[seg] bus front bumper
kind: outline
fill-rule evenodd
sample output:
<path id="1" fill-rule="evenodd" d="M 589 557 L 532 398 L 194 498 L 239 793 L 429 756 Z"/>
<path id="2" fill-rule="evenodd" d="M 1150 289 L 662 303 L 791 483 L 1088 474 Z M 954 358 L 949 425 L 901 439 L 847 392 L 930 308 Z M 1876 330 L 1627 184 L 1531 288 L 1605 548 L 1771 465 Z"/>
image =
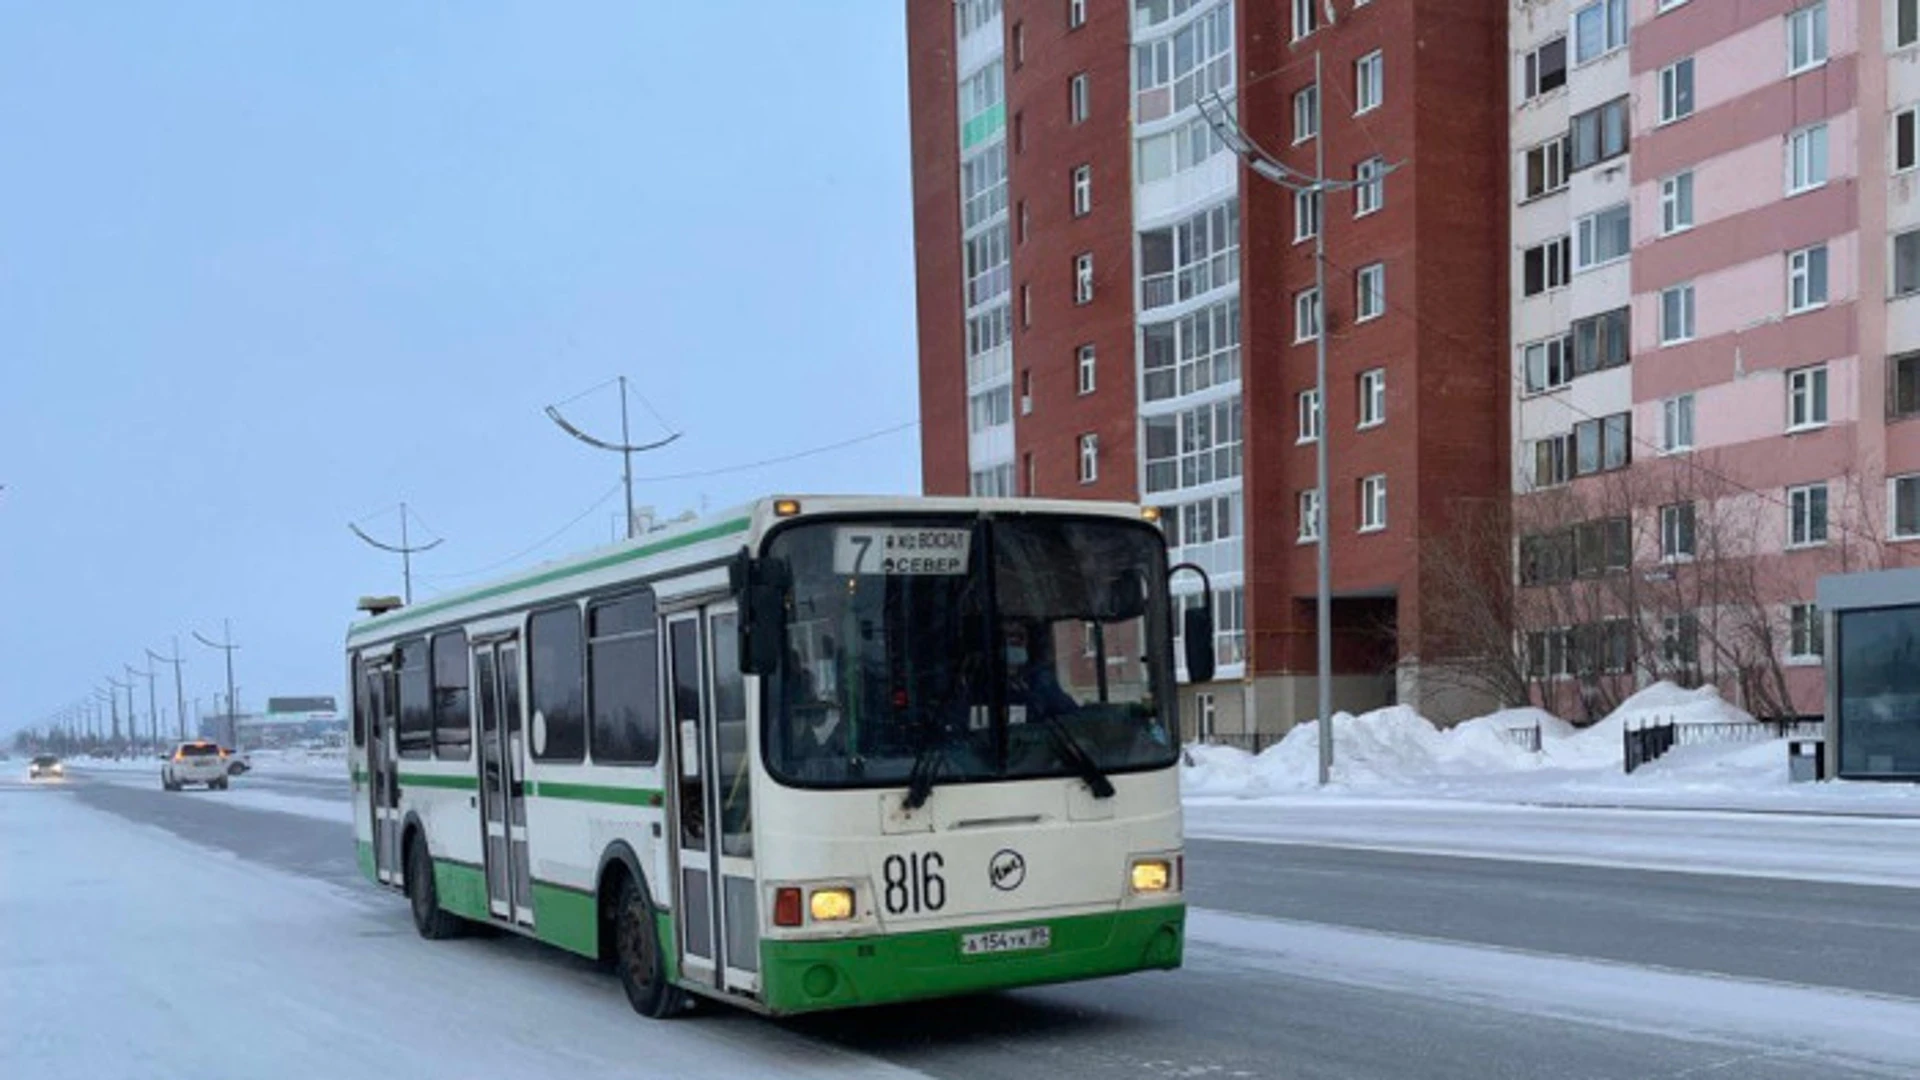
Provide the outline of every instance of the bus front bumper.
<path id="1" fill-rule="evenodd" d="M 761 945 L 763 1003 L 769 1012 L 781 1014 L 898 1002 L 1179 967 L 1183 957 L 1185 904 L 1175 903 L 1096 914 L 826 940 L 764 940 Z M 994 930 L 1015 930 L 1042 925 L 1050 929 L 1050 945 L 1042 950 L 962 955 L 964 936 Z"/>

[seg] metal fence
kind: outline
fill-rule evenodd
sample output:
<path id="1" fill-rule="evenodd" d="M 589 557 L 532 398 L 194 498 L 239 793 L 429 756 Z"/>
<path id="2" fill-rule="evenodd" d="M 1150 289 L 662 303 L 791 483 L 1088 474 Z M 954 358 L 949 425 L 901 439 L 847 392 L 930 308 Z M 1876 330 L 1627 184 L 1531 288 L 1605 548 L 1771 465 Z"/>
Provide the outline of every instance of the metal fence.
<path id="1" fill-rule="evenodd" d="M 1657 759 L 1676 746 L 1688 746 L 1770 741 L 1776 739 L 1819 738 L 1824 735 L 1824 721 L 1816 718 L 1795 717 L 1747 722 L 1654 722 L 1623 730 L 1623 768 L 1629 775 L 1640 766 Z"/>
<path id="2" fill-rule="evenodd" d="M 1502 734 L 1510 742 L 1530 752 L 1537 753 L 1541 752 L 1543 743 L 1541 726 L 1536 723 L 1535 725 L 1506 728 Z"/>

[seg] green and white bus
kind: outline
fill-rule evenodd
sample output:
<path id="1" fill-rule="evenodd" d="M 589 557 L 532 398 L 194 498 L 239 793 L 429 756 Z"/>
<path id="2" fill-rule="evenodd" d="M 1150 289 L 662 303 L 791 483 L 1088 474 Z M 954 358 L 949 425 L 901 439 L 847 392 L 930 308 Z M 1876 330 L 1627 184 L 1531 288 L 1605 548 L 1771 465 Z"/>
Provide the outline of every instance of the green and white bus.
<path id="1" fill-rule="evenodd" d="M 680 525 L 494 583 L 389 611 L 379 602 L 346 635 L 353 692 L 351 759 L 358 857 L 366 877 L 408 896 L 419 932 L 436 939 L 482 924 L 531 936 L 614 967 L 637 1011 L 667 1017 L 699 995 L 778 1015 L 1178 967 L 1185 939 L 1175 674 L 1166 546 L 1150 512 L 1125 504 L 943 498 L 764 499 L 717 518 Z M 1203 678 L 1212 669 L 1210 611 L 1186 613 L 1187 667 Z"/>

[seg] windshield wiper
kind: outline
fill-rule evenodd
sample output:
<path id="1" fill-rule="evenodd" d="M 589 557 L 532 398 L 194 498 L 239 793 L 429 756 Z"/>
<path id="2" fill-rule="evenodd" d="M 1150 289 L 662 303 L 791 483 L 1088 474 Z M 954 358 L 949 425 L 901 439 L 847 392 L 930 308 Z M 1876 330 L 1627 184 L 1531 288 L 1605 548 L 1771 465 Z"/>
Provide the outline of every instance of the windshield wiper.
<path id="1" fill-rule="evenodd" d="M 909 774 L 907 792 L 902 804 L 908 811 L 917 810 L 925 804 L 935 784 L 935 779 L 945 762 L 946 752 L 944 742 L 928 738 L 921 745 Z"/>
<path id="2" fill-rule="evenodd" d="M 1096 799 L 1112 798 L 1116 790 L 1107 776 L 1084 747 L 1074 738 L 1059 717 L 1048 715 L 1042 718 L 1064 758 L 1077 769 Z"/>

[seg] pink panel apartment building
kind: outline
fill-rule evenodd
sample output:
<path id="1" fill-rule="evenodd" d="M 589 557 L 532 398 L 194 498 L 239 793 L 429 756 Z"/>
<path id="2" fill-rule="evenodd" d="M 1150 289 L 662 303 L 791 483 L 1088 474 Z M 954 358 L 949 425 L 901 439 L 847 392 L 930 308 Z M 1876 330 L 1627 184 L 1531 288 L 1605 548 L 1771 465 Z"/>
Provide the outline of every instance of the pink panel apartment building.
<path id="1" fill-rule="evenodd" d="M 1828 572 L 1920 563 L 1920 168 L 1920 0 L 1523 0 L 1511 7 L 1512 304 L 1519 665 L 1544 701 L 1573 715 L 1600 712 L 1655 677 L 1712 682 L 1758 715 L 1822 712 L 1822 625 L 1813 603 L 1815 578 Z"/>

